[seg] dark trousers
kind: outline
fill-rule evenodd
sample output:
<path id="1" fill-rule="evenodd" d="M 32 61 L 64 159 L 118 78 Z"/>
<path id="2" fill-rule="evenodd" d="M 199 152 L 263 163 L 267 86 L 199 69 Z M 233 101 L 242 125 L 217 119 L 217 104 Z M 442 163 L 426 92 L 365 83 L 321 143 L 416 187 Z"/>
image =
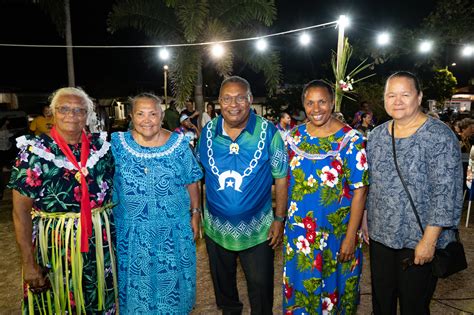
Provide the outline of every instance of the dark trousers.
<path id="1" fill-rule="evenodd" d="M 269 240 L 263 243 L 242 251 L 231 251 L 222 247 L 206 236 L 206 245 L 209 258 L 210 270 L 214 288 L 216 301 L 217 306 L 222 309 L 222 314 L 241 314 L 243 306 L 239 299 L 236 276 L 237 272 L 237 258 L 239 258 L 246 278 L 249 298 L 251 309 L 251 314 L 272 314 L 274 281 L 274 251 L 269 245 Z"/>
<path id="2" fill-rule="evenodd" d="M 437 278 L 432 275 L 432 268 L 431 263 L 421 265 L 414 265 L 410 266 L 404 270 L 402 261 L 406 258 L 414 257 L 414 250 L 410 249 L 393 249 L 385 246 L 373 240 L 370 240 L 370 259 L 372 294 L 372 301 L 373 311 L 375 315 L 382 315 L 397 314 L 397 299 L 399 300 L 400 308 L 400 314 L 404 315 L 409 314 L 417 315 L 430 314 L 429 305 L 437 284 Z"/>

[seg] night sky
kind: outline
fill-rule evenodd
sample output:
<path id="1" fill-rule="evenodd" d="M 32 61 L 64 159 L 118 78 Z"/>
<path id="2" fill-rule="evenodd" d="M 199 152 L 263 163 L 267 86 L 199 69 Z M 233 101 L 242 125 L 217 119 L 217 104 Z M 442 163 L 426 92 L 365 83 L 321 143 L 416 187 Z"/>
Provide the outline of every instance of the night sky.
<path id="1" fill-rule="evenodd" d="M 377 31 L 384 29 L 390 30 L 405 27 L 416 27 L 429 13 L 434 7 L 434 1 L 426 0 L 408 1 L 404 0 L 387 2 L 378 0 L 336 1 L 321 1 L 281 0 L 276 2 L 278 10 L 277 20 L 267 33 L 273 33 L 337 20 L 339 14 L 345 14 L 351 17 L 351 27 L 345 32 L 350 41 L 366 37 L 374 37 Z M 162 63 L 157 59 L 156 49 L 74 49 L 76 83 L 92 95 L 98 97 L 125 96 L 141 91 L 154 91 L 161 94 L 163 83 Z M 67 85 L 66 54 L 64 48 L 20 48 L 0 47 L 0 89 L 29 93 L 48 93 L 55 89 Z M 312 46 L 304 49 L 298 46 L 296 34 L 280 37 L 271 41 L 271 48 L 280 51 L 284 77 L 282 82 L 303 84 L 305 80 L 323 77 L 330 78 L 327 66 L 330 60 L 331 49 L 336 50 L 337 31 L 334 27 L 312 32 Z M 106 31 L 106 18 L 111 9 L 113 0 L 71 0 L 73 44 L 78 45 L 130 45 L 151 44 L 156 42 L 133 30 L 126 31 L 122 30 L 112 35 Z M 64 44 L 65 40 L 58 36 L 55 28 L 48 16 L 36 6 L 28 3 L 15 4 L 9 3 L 0 4 L 0 43 L 37 44 Z M 257 94 L 264 95 L 263 75 L 252 73 L 244 64 L 236 63 L 234 67 L 234 73 L 247 77 L 255 88 Z M 217 82 L 221 80 L 212 69 L 206 69 L 204 73 L 205 83 Z M 210 96 L 216 92 L 209 88 L 204 92 Z"/>

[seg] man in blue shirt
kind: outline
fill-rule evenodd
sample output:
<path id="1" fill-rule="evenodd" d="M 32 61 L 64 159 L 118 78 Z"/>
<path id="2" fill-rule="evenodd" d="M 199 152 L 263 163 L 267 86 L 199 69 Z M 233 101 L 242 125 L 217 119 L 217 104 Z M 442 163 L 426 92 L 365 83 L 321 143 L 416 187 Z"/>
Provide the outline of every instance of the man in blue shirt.
<path id="1" fill-rule="evenodd" d="M 237 256 L 239 258 L 245 274 L 252 314 L 272 314 L 273 300 L 274 249 L 282 242 L 287 203 L 287 163 L 288 159 L 284 143 L 275 126 L 249 109 L 253 99 L 249 83 L 241 77 L 233 76 L 223 81 L 220 90 L 219 101 L 221 108 L 221 115 L 210 121 L 202 131 L 198 146 L 198 156 L 205 170 L 206 196 L 206 209 L 204 219 L 204 227 L 206 235 L 206 242 L 217 305 L 223 310 L 223 314 L 242 314 L 242 304 L 239 299 L 236 282 Z M 271 190 L 273 181 L 275 180 L 276 208 L 273 212 Z"/>

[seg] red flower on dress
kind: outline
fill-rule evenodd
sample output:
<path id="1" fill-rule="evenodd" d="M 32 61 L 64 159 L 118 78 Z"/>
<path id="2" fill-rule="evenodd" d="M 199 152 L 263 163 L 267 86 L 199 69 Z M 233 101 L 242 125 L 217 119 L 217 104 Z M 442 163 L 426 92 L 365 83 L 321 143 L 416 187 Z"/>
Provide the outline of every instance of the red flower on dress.
<path id="1" fill-rule="evenodd" d="M 334 293 L 329 294 L 329 297 L 332 303 L 335 304 L 337 303 L 338 297 L 338 292 L 336 291 L 332 292 Z"/>
<path id="2" fill-rule="evenodd" d="M 306 238 L 310 244 L 313 244 L 315 241 L 316 234 L 315 231 L 308 230 L 306 234 Z"/>
<path id="3" fill-rule="evenodd" d="M 344 197 L 349 200 L 351 199 L 350 190 L 349 185 L 345 182 L 343 187 L 342 196 L 343 197 Z"/>
<path id="4" fill-rule="evenodd" d="M 26 172 L 27 177 L 26 180 L 26 184 L 32 187 L 38 187 L 40 186 L 42 182 L 39 178 L 39 174 L 30 168 L 28 168 Z"/>
<path id="5" fill-rule="evenodd" d="M 306 230 L 308 231 L 312 231 L 314 232 L 316 228 L 316 224 L 314 220 L 310 217 L 306 216 L 308 217 L 303 218 L 302 221 Z"/>
<path id="6" fill-rule="evenodd" d="M 286 310 L 285 315 L 293 315 L 293 311 L 291 310 Z"/>
<path id="7" fill-rule="evenodd" d="M 289 286 L 286 282 L 285 285 L 284 292 L 286 299 L 290 299 L 292 297 L 293 293 L 293 287 Z"/>
<path id="8" fill-rule="evenodd" d="M 337 160 L 333 160 L 331 163 L 331 166 L 340 174 L 342 174 L 343 171 L 341 162 Z"/>
<path id="9" fill-rule="evenodd" d="M 81 188 L 80 186 L 76 186 L 74 189 L 74 197 L 75 201 L 80 202 L 81 200 L 82 195 L 81 192 Z"/>
<path id="10" fill-rule="evenodd" d="M 313 263 L 313 268 L 316 268 L 320 273 L 322 270 L 323 264 L 323 260 L 321 252 L 320 254 L 319 252 L 315 259 Z"/>

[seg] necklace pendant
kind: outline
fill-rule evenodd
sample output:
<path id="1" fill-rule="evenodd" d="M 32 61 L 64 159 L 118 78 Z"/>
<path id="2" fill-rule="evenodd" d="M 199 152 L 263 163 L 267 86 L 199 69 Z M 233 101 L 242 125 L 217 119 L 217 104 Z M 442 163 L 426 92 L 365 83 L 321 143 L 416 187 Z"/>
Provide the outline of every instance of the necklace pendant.
<path id="1" fill-rule="evenodd" d="M 239 145 L 236 143 L 231 143 L 229 147 L 229 154 L 239 154 Z"/>

